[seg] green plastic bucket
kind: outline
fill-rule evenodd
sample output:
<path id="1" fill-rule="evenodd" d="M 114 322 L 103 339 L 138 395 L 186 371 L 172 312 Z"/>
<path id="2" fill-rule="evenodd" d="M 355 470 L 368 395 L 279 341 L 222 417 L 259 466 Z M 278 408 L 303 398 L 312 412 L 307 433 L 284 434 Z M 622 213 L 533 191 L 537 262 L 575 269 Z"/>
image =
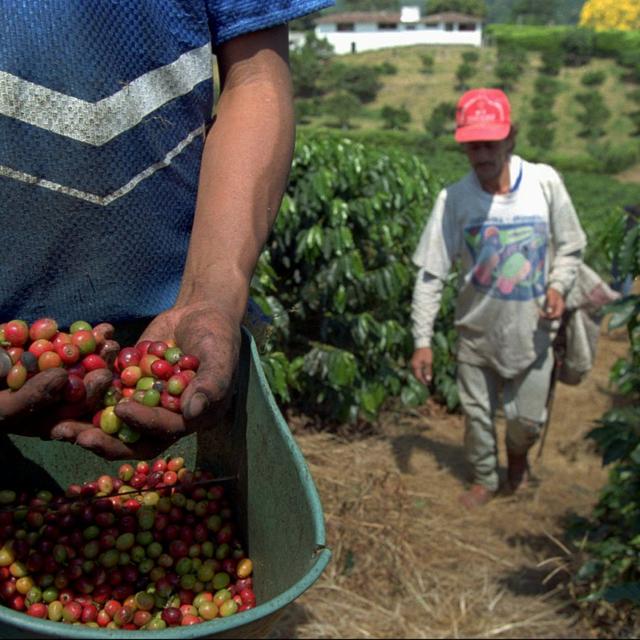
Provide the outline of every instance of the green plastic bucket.
<path id="1" fill-rule="evenodd" d="M 137 636 L 145 638 L 265 637 L 285 608 L 315 583 L 330 560 L 330 550 L 326 547 L 323 514 L 317 491 L 302 454 L 274 400 L 263 372 L 255 344 L 246 330 L 243 334 L 237 392 L 228 419 L 205 434 L 189 435 L 168 448 L 165 455 L 184 455 L 187 465 L 205 467 L 222 477 L 235 477 L 228 483 L 248 554 L 254 563 L 254 590 L 259 604 L 254 609 L 231 616 L 189 626 L 168 628 L 162 631 L 94 629 L 81 625 L 70 625 L 33 618 L 0 605 L 0 638 L 112 638 Z M 71 444 L 15 435 L 3 435 L 0 449 L 0 486 L 4 488 L 31 487 L 63 488 L 72 483 L 92 479 L 103 473 L 115 473 L 122 461 L 107 461 L 86 450 Z"/>

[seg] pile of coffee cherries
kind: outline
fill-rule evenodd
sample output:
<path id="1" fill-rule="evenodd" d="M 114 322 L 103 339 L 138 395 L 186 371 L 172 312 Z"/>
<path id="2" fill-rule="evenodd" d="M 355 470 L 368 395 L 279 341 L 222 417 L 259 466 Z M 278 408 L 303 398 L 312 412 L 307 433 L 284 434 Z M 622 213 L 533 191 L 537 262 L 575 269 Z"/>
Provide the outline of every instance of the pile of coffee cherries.
<path id="1" fill-rule="evenodd" d="M 0 386 L 16 391 L 22 387 L 29 378 L 49 368 L 62 367 L 69 372 L 63 400 L 70 405 L 77 405 L 85 400 L 86 392 L 84 381 L 86 374 L 97 369 L 109 368 L 113 374 L 112 383 L 105 395 L 102 408 L 88 418 L 106 433 L 119 437 L 124 443 L 135 443 L 140 437 L 140 433 L 131 428 L 116 415 L 114 406 L 120 402 L 132 400 L 151 407 L 160 406 L 174 412 L 181 412 L 180 398 L 189 383 L 195 376 L 200 362 L 196 356 L 186 354 L 172 341 L 142 341 L 135 345 L 121 348 L 107 360 L 99 355 L 106 341 L 103 324 L 93 326 L 81 319 L 71 324 L 68 331 L 61 331 L 53 318 L 40 318 L 30 325 L 19 319 L 0 324 Z"/>
<path id="2" fill-rule="evenodd" d="M 252 579 L 253 566 L 238 537 L 230 501 L 222 481 L 217 481 L 209 471 L 186 469 L 182 457 L 120 465 L 117 476 L 105 474 L 90 482 L 70 485 L 63 496 L 44 490 L 35 492 L 0 490 L 0 601 L 13 609 L 41 619 L 113 629 L 154 630 L 201 623 L 251 609 L 256 605 Z"/>

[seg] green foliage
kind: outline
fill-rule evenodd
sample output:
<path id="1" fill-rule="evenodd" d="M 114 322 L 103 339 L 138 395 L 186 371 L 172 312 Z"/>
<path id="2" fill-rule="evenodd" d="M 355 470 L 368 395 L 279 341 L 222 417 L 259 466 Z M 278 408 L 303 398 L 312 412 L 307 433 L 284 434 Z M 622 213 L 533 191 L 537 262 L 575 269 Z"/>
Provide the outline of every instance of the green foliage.
<path id="1" fill-rule="evenodd" d="M 530 51 L 541 51 L 549 50 L 556 51 L 562 49 L 562 43 L 564 38 L 573 28 L 565 26 L 550 26 L 491 24 L 486 29 L 487 36 L 494 40 L 498 47 L 505 46 L 518 46 Z"/>
<path id="2" fill-rule="evenodd" d="M 411 116 L 408 110 L 404 107 L 397 108 L 387 105 L 381 110 L 381 116 L 383 120 L 385 129 L 393 129 L 402 130 L 406 129 L 406 125 L 411 121 Z"/>
<path id="3" fill-rule="evenodd" d="M 611 379 L 620 394 L 629 401 L 605 413 L 597 427 L 589 432 L 587 437 L 594 441 L 602 456 L 603 465 L 611 465 L 608 479 L 590 518 L 573 521 L 569 532 L 581 540 L 585 560 L 573 577 L 579 604 L 600 624 L 611 622 L 612 612 L 618 624 L 623 623 L 633 638 L 640 622 L 638 607 L 640 603 L 640 407 L 638 403 L 640 399 L 640 296 L 631 295 L 611 305 L 609 329 L 626 327 L 630 343 L 629 357 L 617 361 L 612 370 Z M 640 276 L 640 230 L 636 221 L 619 217 L 620 223 L 612 230 L 613 247 L 623 272 L 633 276 Z M 617 606 L 613 608 L 599 606 L 604 601 Z"/>
<path id="4" fill-rule="evenodd" d="M 550 20 L 555 24 L 577 24 L 581 8 L 584 0 L 554 0 L 552 4 L 553 6 L 553 13 Z M 489 23 L 507 23 L 511 21 L 520 22 L 518 14 L 514 15 L 514 7 L 519 3 L 518 0 L 486 0 L 488 10 L 487 15 L 487 19 Z M 528 0 L 528 5 L 535 5 L 535 0 Z M 534 17 L 535 15 L 535 6 L 533 6 Z M 544 25 L 547 21 L 542 22 Z"/>
<path id="5" fill-rule="evenodd" d="M 606 280 L 610 277 L 612 261 L 625 234 L 622 207 L 631 203 L 640 202 L 640 186 L 632 184 L 623 184 L 609 176 L 573 171 L 563 171 L 564 180 L 575 207 L 588 238 L 587 252 L 585 258 L 586 262 L 602 275 Z M 558 167 L 557 158 L 552 158 L 553 166 Z"/>
<path id="6" fill-rule="evenodd" d="M 400 0 L 339 0 L 336 4 L 338 9 L 345 10 L 362 11 L 399 10 L 401 4 Z"/>
<path id="7" fill-rule="evenodd" d="M 397 67 L 392 63 L 388 61 L 385 61 L 379 65 L 375 67 L 376 72 L 380 75 L 397 75 L 398 71 Z"/>
<path id="8" fill-rule="evenodd" d="M 535 92 L 531 102 L 533 110 L 528 120 L 527 141 L 534 148 L 543 152 L 548 152 L 553 148 L 555 137 L 555 129 L 553 125 L 556 120 L 553 111 L 555 101 L 559 88 L 559 82 L 554 78 L 540 72 L 534 84 Z"/>
<path id="9" fill-rule="evenodd" d="M 599 86 L 603 84 L 606 79 L 606 72 L 599 70 L 595 70 L 593 71 L 589 71 L 583 74 L 580 81 L 582 85 L 588 87 Z"/>
<path id="10" fill-rule="evenodd" d="M 511 17 L 512 22 L 520 24 L 547 25 L 553 23 L 555 16 L 555 0 L 516 0 L 512 8 Z"/>
<path id="11" fill-rule="evenodd" d="M 325 75 L 324 85 L 328 91 L 337 91 L 348 92 L 356 96 L 361 103 L 365 104 L 374 101 L 383 84 L 379 81 L 379 71 L 377 67 L 366 65 L 353 65 L 342 62 L 333 62 Z"/>
<path id="12" fill-rule="evenodd" d="M 467 62 L 463 62 L 456 68 L 457 89 L 463 91 L 467 89 L 468 87 L 467 81 L 476 74 L 476 66 Z"/>
<path id="13" fill-rule="evenodd" d="M 499 87 L 506 91 L 512 91 L 514 88 L 527 62 L 527 55 L 525 50 L 518 45 L 510 43 L 500 45 L 498 48 L 497 60 L 494 72 L 498 80 Z"/>
<path id="14" fill-rule="evenodd" d="M 426 3 L 426 14 L 432 14 L 446 12 L 457 12 L 479 17 L 485 17 L 487 10 L 485 0 L 428 0 Z"/>
<path id="15" fill-rule="evenodd" d="M 307 98 L 318 96 L 323 92 L 319 86 L 319 80 L 325 72 L 334 53 L 333 48 L 325 39 L 318 38 L 312 30 L 305 34 L 305 42 L 300 48 L 292 50 L 290 57 L 290 64 L 295 97 Z"/>
<path id="16" fill-rule="evenodd" d="M 562 55 L 560 47 L 555 48 L 548 48 L 543 51 L 541 55 L 541 59 L 542 65 L 539 72 L 549 76 L 557 76 L 562 68 Z"/>
<path id="17" fill-rule="evenodd" d="M 345 139 L 326 135 L 299 138 L 286 195 L 272 235 L 258 265 L 252 295 L 263 311 L 275 319 L 263 359 L 270 365 L 265 370 L 276 395 L 289 406 L 332 422 L 372 420 L 391 397 L 414 405 L 423 402 L 427 393 L 409 372 L 408 363 L 413 350 L 409 316 L 415 273 L 411 258 L 438 186 L 423 163 L 414 156 L 394 151 L 382 151 Z M 439 354 L 436 392 L 454 408 L 456 401 L 451 363 L 446 360 L 452 322 L 449 316 L 438 327 Z"/>
<path id="18" fill-rule="evenodd" d="M 323 102 L 323 108 L 325 112 L 330 118 L 330 124 L 344 129 L 348 129 L 352 118 L 358 113 L 361 108 L 360 102 L 353 94 L 346 91 L 339 91 L 326 98 Z"/>
<path id="19" fill-rule="evenodd" d="M 294 103 L 295 116 L 297 124 L 306 124 L 310 122 L 311 118 L 321 113 L 321 105 L 317 99 L 308 99 L 298 98 Z"/>
<path id="20" fill-rule="evenodd" d="M 636 143 L 615 146 L 611 145 L 609 141 L 603 143 L 592 139 L 587 145 L 588 153 L 596 160 L 597 166 L 597 170 L 604 173 L 615 174 L 625 170 L 632 166 L 640 160 L 640 146 Z"/>
<path id="21" fill-rule="evenodd" d="M 505 91 L 509 91 L 513 90 L 520 75 L 520 71 L 519 67 L 509 60 L 498 61 L 495 67 L 494 72 L 498 80 L 498 87 Z"/>
<path id="22" fill-rule="evenodd" d="M 434 108 L 428 119 L 425 120 L 425 129 L 434 140 L 444 135 L 448 135 L 453 132 L 455 125 L 456 104 L 452 102 L 440 102 Z"/>
<path id="23" fill-rule="evenodd" d="M 474 64 L 478 62 L 480 58 L 479 54 L 475 49 L 470 51 L 464 51 L 462 54 L 462 58 L 463 62 L 470 64 Z"/>
<path id="24" fill-rule="evenodd" d="M 549 122 L 536 123 L 536 118 L 532 117 L 529 121 L 529 127 L 527 131 L 527 140 L 529 144 L 538 149 L 545 151 L 547 151 L 553 148 L 555 136 L 555 129 L 551 126 Z M 541 118 L 540 112 L 535 112 L 534 116 Z"/>
<path id="25" fill-rule="evenodd" d="M 433 73 L 433 69 L 435 60 L 433 54 L 422 53 L 424 54 L 420 54 L 421 65 L 422 65 L 421 69 L 423 73 L 428 74 Z"/>
<path id="26" fill-rule="evenodd" d="M 541 72 L 536 79 L 534 83 L 534 88 L 537 95 L 548 95 L 554 97 L 560 92 L 560 82 L 556 79 L 545 75 Z"/>
<path id="27" fill-rule="evenodd" d="M 591 29 L 577 28 L 567 32 L 562 41 L 562 49 L 564 52 L 564 65 L 572 67 L 583 66 L 589 62 L 594 54 L 595 44 L 594 32 Z"/>
<path id="28" fill-rule="evenodd" d="M 490 25 L 487 29 L 487 35 L 495 40 L 498 46 L 518 46 L 530 51 L 550 52 L 548 61 L 552 61 L 551 52 L 561 52 L 560 58 L 566 66 L 581 66 L 587 63 L 594 55 L 607 56 L 613 55 L 617 57 L 623 54 L 624 49 L 606 50 L 598 49 L 598 42 L 596 33 L 590 29 L 575 27 L 558 26 L 512 25 Z M 624 34 L 618 34 L 621 43 L 625 38 Z"/>
<path id="29" fill-rule="evenodd" d="M 598 138 L 603 136 L 605 132 L 605 125 L 611 114 L 611 113 L 605 102 L 601 93 L 595 90 L 578 93 L 575 98 L 580 107 L 581 111 L 576 117 L 578 121 L 582 126 L 580 133 L 581 136 L 591 138 Z"/>

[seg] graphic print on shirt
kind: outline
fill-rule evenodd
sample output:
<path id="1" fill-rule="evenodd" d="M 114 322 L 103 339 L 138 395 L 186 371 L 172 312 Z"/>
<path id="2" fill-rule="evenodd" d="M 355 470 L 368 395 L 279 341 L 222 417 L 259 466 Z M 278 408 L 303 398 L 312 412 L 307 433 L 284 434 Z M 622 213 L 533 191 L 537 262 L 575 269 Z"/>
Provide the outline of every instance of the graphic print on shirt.
<path id="1" fill-rule="evenodd" d="M 527 218 L 508 223 L 491 220 L 478 224 L 467 226 L 464 231 L 464 238 L 473 260 L 472 276 L 471 280 L 475 288 L 497 299 L 525 301 L 545 294 L 545 259 L 547 248 L 548 234 L 547 223 L 539 219 Z"/>

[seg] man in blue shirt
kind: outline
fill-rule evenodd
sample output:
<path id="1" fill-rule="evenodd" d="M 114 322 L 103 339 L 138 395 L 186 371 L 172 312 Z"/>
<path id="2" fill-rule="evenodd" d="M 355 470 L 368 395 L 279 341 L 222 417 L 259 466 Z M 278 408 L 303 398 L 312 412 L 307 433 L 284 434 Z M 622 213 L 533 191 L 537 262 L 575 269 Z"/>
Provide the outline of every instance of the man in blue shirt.
<path id="1" fill-rule="evenodd" d="M 247 304 L 251 276 L 280 205 L 292 157 L 294 129 L 286 21 L 333 4 L 330 0 L 25 0 L 11 0 L 0 7 L 0 244 L 3 260 L 0 287 L 0 320 L 54 317 L 63 328 L 76 320 L 122 324 L 150 321 L 140 339 L 175 340 L 183 350 L 200 357 L 200 369 L 183 397 L 183 414 L 123 402 L 115 410 L 124 421 L 151 436 L 145 439 L 161 446 L 208 421 L 227 394 L 236 367 L 240 338 L 240 326 Z M 61 368 L 34 375 L 19 392 L 0 391 L 0 418 L 6 430 L 23 429 L 26 416 L 52 404 L 57 407 L 68 374 Z M 91 426 L 48 411 L 48 425 L 39 427 L 39 435 L 74 441 L 109 458 L 130 457 L 138 451 Z M 101 369 L 87 376 L 88 404 L 95 403 L 111 380 L 109 372 Z M 221 89 L 214 113 L 213 53 L 217 64 Z"/>

